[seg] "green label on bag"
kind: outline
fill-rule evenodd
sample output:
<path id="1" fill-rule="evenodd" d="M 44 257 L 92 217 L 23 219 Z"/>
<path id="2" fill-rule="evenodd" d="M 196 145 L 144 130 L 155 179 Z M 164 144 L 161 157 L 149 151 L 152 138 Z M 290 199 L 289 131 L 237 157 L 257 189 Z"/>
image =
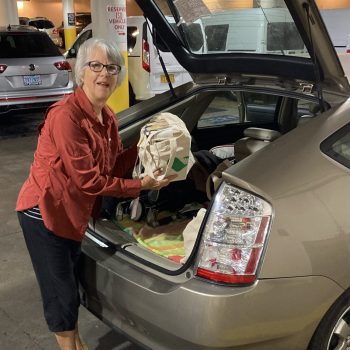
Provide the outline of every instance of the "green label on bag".
<path id="1" fill-rule="evenodd" d="M 181 160 L 176 157 L 174 160 L 172 167 L 172 169 L 176 171 L 177 172 L 181 171 L 181 170 L 187 166 L 187 162 L 186 164 L 181 161 Z M 186 158 L 188 158 L 187 156 Z"/>

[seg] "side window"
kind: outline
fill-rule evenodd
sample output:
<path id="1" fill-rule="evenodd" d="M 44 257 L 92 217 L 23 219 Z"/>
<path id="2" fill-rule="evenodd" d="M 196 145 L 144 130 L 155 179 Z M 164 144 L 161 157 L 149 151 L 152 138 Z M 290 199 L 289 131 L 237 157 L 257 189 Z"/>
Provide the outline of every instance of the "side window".
<path id="1" fill-rule="evenodd" d="M 225 51 L 226 49 L 226 45 L 229 26 L 228 24 L 225 24 L 221 25 L 207 25 L 205 28 L 205 32 L 207 44 L 207 50 L 210 51 Z"/>
<path id="2" fill-rule="evenodd" d="M 186 38 L 188 44 L 191 51 L 196 52 L 201 50 L 203 46 L 203 37 L 201 27 L 198 23 L 190 23 L 182 26 L 181 27 Z M 170 52 L 165 42 L 155 28 L 153 28 L 153 35 L 155 39 L 154 43 L 160 51 L 165 52 Z M 179 30 L 175 23 L 170 23 L 170 24 L 174 30 L 177 34 Z"/>
<path id="3" fill-rule="evenodd" d="M 348 168 L 350 168 L 350 124 L 348 124 L 342 128 L 321 143 L 321 150 L 326 154 L 337 162 L 343 165 Z"/>
<path id="4" fill-rule="evenodd" d="M 300 36 L 300 35 L 296 27 L 294 22 L 271 22 L 273 23 L 268 23 L 267 28 L 267 51 L 293 50 L 304 50 L 304 43 Z"/>
<path id="5" fill-rule="evenodd" d="M 216 95 L 200 118 L 198 122 L 198 128 L 206 128 L 221 127 L 225 125 L 232 124 L 241 123 L 240 110 L 240 106 L 239 97 L 235 92 L 229 91 L 225 91 Z"/>
<path id="6" fill-rule="evenodd" d="M 255 123 L 274 123 L 276 116 L 276 110 L 279 99 L 279 96 L 265 94 L 244 92 L 243 94 L 243 98 L 245 109 L 245 121 Z"/>
<path id="7" fill-rule="evenodd" d="M 135 26 L 128 26 L 127 29 L 127 47 L 128 53 L 129 55 L 133 53 L 133 50 L 136 44 L 138 35 L 140 34 L 138 28 Z"/>
<path id="8" fill-rule="evenodd" d="M 75 58 L 79 49 L 80 46 L 87 40 L 92 37 L 92 31 L 90 30 L 87 31 L 81 34 L 75 42 L 71 49 L 69 51 L 67 58 Z"/>

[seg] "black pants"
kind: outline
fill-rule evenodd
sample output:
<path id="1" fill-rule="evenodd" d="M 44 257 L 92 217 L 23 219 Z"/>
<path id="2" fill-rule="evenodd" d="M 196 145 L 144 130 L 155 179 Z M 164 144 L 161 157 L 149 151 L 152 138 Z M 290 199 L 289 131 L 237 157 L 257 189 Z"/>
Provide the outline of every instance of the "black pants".
<path id="1" fill-rule="evenodd" d="M 22 228 L 25 240 L 39 285 L 43 303 L 44 315 L 50 331 L 55 332 L 69 331 L 75 329 L 78 318 L 78 311 L 80 303 L 78 286 L 77 267 L 80 254 L 81 243 L 76 241 L 63 238 L 56 235 L 47 229 L 41 220 L 31 218 L 20 212 L 18 212 L 19 221 Z"/>

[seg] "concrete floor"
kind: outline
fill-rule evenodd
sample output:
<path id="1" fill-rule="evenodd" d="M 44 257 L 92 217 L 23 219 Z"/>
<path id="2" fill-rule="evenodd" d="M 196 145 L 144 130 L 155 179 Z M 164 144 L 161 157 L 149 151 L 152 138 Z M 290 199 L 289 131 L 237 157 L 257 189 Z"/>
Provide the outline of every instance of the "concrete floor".
<path id="1" fill-rule="evenodd" d="M 47 329 L 42 312 L 41 299 L 35 277 L 14 208 L 18 192 L 20 187 L 27 176 L 30 164 L 32 160 L 37 138 L 36 136 L 28 136 L 22 137 L 18 136 L 14 138 L 4 138 L 0 139 L 0 229 L 0 350 L 20 350 L 24 349 L 37 350 L 45 350 L 58 349 L 54 337 Z M 141 349 L 130 342 L 121 335 L 111 330 L 81 306 L 80 313 L 79 326 L 83 338 L 88 345 L 90 350 L 119 350 L 123 349 L 134 350 Z"/>

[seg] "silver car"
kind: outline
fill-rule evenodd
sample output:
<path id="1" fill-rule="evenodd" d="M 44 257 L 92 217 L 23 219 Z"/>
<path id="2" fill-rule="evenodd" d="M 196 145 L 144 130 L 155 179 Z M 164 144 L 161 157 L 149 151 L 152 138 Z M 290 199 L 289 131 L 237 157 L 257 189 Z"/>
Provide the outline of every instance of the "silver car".
<path id="1" fill-rule="evenodd" d="M 6 113 L 13 110 L 24 109 L 47 106 L 60 99 L 66 94 L 70 94 L 73 90 L 73 86 L 70 66 L 46 33 L 37 30 L 28 26 L 13 25 L 5 27 L 0 27 L 0 114 Z"/>
<path id="2" fill-rule="evenodd" d="M 46 32 L 49 36 L 56 46 L 63 47 L 63 41 L 60 35 L 59 34 L 59 29 L 54 25 L 52 21 L 45 17 L 35 17 L 33 18 L 29 18 L 26 22 L 25 24 L 28 25 L 32 26 L 38 29 L 38 30 Z"/>
<path id="3" fill-rule="evenodd" d="M 216 349 L 313 350 L 348 349 L 350 342 L 350 217 L 349 213 L 350 181 L 350 87 L 314 0 L 254 1 L 252 7 L 243 8 L 241 0 L 223 1 L 169 1 L 169 8 L 162 2 L 154 0 L 136 0 L 181 65 L 191 73 L 194 81 L 136 105 L 118 115 L 120 130 L 126 146 L 138 139 L 141 127 L 157 112 L 171 112 L 184 121 L 192 137 L 192 150 L 197 162 L 185 181 L 174 182 L 158 193 L 142 192 L 137 206 L 128 199 L 105 198 L 100 220 L 90 226 L 83 241 L 80 275 L 82 304 L 105 322 L 149 349 Z M 174 29 L 164 16 L 172 13 L 178 26 Z M 201 54 L 194 53 L 192 47 L 201 45 Z M 198 217 L 200 209 L 205 211 L 204 219 Z M 213 173 L 218 181 L 212 186 Z M 226 166 L 217 168 L 224 160 Z"/>

